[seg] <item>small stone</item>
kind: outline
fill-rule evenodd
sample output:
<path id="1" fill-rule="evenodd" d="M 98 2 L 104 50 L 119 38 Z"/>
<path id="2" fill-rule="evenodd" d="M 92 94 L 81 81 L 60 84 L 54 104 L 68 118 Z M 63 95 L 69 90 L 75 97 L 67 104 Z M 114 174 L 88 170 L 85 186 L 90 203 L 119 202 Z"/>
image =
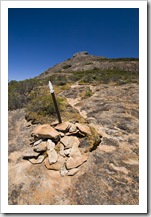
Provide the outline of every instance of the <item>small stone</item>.
<path id="1" fill-rule="evenodd" d="M 37 159 L 32 158 L 28 160 L 33 164 L 39 164 L 43 162 L 45 158 L 45 156 L 44 155 L 40 155 Z"/>
<path id="2" fill-rule="evenodd" d="M 67 156 L 69 156 L 71 151 L 71 148 L 67 149 L 63 150 L 65 149 L 61 150 L 60 150 L 59 154 L 64 157 Z"/>
<path id="3" fill-rule="evenodd" d="M 43 142 L 39 144 L 34 148 L 35 153 L 36 152 L 42 152 L 47 150 L 47 143 L 45 142 Z"/>
<path id="4" fill-rule="evenodd" d="M 69 133 L 72 133 L 77 132 L 77 128 L 75 124 L 71 123 L 70 124 Z"/>
<path id="5" fill-rule="evenodd" d="M 69 126 L 69 122 L 64 122 L 60 124 L 59 124 L 54 128 L 59 131 L 66 132 L 68 130 Z"/>
<path id="6" fill-rule="evenodd" d="M 87 135 L 91 135 L 91 132 L 90 127 L 85 124 L 76 123 L 76 127 L 83 133 Z"/>
<path id="7" fill-rule="evenodd" d="M 35 146 L 41 143 L 42 141 L 42 139 L 39 140 L 35 142 L 34 142 L 33 146 Z"/>
<path id="8" fill-rule="evenodd" d="M 62 132 L 60 132 L 60 136 L 63 137 L 66 135 Z"/>
<path id="9" fill-rule="evenodd" d="M 52 127 L 48 124 L 42 124 L 44 125 L 40 125 L 35 128 L 32 133 L 32 135 L 37 137 L 40 138 L 49 138 L 55 140 L 59 140 L 60 136 L 59 132 L 58 132 Z"/>
<path id="10" fill-rule="evenodd" d="M 60 171 L 61 176 L 64 176 L 68 174 L 68 171 L 65 166 L 63 166 Z"/>
<path id="11" fill-rule="evenodd" d="M 64 148 L 70 148 L 75 144 L 78 146 L 80 143 L 79 139 L 77 137 L 73 136 L 66 136 L 62 138 L 61 138 L 60 142 L 66 147 Z"/>
<path id="12" fill-rule="evenodd" d="M 53 151 L 48 150 L 47 152 L 48 156 L 49 163 L 52 164 L 56 163 L 58 159 L 58 155 L 56 151 L 53 149 Z"/>
<path id="13" fill-rule="evenodd" d="M 59 160 L 55 163 L 50 165 L 48 158 L 46 158 L 45 162 L 44 162 L 47 169 L 53 170 L 60 171 L 62 167 L 63 167 L 65 162 L 65 158 L 61 156 L 59 156 L 58 159 Z"/>
<path id="14" fill-rule="evenodd" d="M 64 152 L 65 156 L 69 156 L 71 151 L 71 148 L 67 149 L 65 149 Z"/>
<path id="15" fill-rule="evenodd" d="M 75 156 L 71 157 L 66 161 L 66 165 L 67 169 L 70 169 L 78 167 L 84 163 L 86 160 L 87 162 L 88 156 L 87 154 L 84 154 L 80 156 Z"/>
<path id="16" fill-rule="evenodd" d="M 47 149 L 51 151 L 55 148 L 55 143 L 53 142 L 49 139 L 47 141 Z"/>
<path id="17" fill-rule="evenodd" d="M 72 176 L 76 174 L 79 170 L 78 168 L 74 168 L 70 170 L 69 170 L 67 175 L 70 176 Z"/>

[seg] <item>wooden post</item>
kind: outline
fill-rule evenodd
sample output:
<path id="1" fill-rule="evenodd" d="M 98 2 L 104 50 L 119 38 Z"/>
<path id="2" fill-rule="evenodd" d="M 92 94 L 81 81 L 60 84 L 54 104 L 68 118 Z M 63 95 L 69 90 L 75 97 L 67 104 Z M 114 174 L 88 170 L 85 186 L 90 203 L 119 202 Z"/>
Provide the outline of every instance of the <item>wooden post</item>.
<path id="1" fill-rule="evenodd" d="M 62 122 L 61 118 L 60 113 L 56 99 L 53 88 L 52 84 L 49 80 L 49 85 L 50 91 L 53 101 L 57 115 L 59 123 L 63 123 Z"/>

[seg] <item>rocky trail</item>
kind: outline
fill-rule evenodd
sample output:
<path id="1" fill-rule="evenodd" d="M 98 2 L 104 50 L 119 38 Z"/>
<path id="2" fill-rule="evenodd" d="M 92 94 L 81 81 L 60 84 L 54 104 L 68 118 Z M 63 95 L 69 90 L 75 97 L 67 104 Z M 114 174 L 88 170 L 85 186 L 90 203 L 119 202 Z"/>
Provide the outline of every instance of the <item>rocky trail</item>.
<path id="1" fill-rule="evenodd" d="M 132 83 L 118 86 L 113 84 L 106 85 L 102 84 L 98 86 L 73 84 L 70 89 L 60 93 L 67 98 L 69 104 L 78 110 L 78 111 L 86 120 L 88 125 L 95 128 L 99 135 L 102 135 L 101 141 L 96 149 L 90 151 L 87 161 L 80 165 L 78 172 L 71 176 L 61 176 L 60 171 L 56 171 L 51 169 L 47 169 L 45 163 L 35 164 L 23 159 L 23 154 L 30 146 L 30 135 L 36 127 L 25 120 L 23 110 L 9 111 L 9 154 L 8 158 L 9 166 L 9 204 L 18 205 L 24 204 L 35 205 L 46 205 L 50 204 L 67 205 L 125 205 L 135 205 L 139 204 L 139 116 L 138 99 L 139 89 L 138 84 Z"/>

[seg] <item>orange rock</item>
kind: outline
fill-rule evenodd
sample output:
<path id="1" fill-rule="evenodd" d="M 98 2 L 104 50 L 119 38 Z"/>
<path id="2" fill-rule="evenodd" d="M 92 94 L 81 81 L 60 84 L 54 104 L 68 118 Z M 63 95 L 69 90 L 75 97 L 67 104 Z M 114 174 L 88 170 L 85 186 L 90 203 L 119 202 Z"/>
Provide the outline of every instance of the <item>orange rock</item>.
<path id="1" fill-rule="evenodd" d="M 44 162 L 47 169 L 52 170 L 56 170 L 57 171 L 61 170 L 61 169 L 63 166 L 65 162 L 65 158 L 64 158 L 61 156 L 59 156 L 58 161 L 56 163 L 52 164 L 50 164 L 48 158 L 46 158 Z"/>
<path id="2" fill-rule="evenodd" d="M 86 134 L 91 135 L 91 131 L 89 127 L 90 126 L 88 126 L 85 124 L 76 123 L 76 127 L 83 133 Z"/>
<path id="3" fill-rule="evenodd" d="M 59 131 L 66 132 L 68 130 L 69 126 L 69 122 L 64 122 L 60 124 L 59 124 L 54 128 Z"/>
<path id="4" fill-rule="evenodd" d="M 39 138 L 51 138 L 55 140 L 58 140 L 60 135 L 59 132 L 58 132 L 52 127 L 48 124 L 43 124 L 45 125 L 40 125 L 36 127 L 33 131 L 32 135 L 33 135 Z"/>
<path id="5" fill-rule="evenodd" d="M 69 158 L 66 162 L 66 168 L 69 169 L 75 168 L 80 166 L 81 165 L 86 161 L 87 161 L 88 157 L 88 155 L 86 154 L 84 154 L 80 156 L 74 156 Z"/>
<path id="6" fill-rule="evenodd" d="M 80 143 L 79 139 L 77 137 L 73 136 L 66 136 L 62 138 L 61 138 L 60 142 L 66 147 L 64 148 L 70 148 L 75 144 L 78 146 Z"/>

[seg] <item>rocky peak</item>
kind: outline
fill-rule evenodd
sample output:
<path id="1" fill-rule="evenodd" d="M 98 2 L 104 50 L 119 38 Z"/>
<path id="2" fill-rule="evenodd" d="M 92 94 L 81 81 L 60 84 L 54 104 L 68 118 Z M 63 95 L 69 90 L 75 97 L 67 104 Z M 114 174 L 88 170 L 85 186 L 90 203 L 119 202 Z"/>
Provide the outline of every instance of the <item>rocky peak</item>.
<path id="1" fill-rule="evenodd" d="M 81 51 L 83 52 L 78 52 L 73 55 L 73 57 L 77 57 L 86 56 L 88 55 L 88 52 L 86 51 Z"/>
<path id="2" fill-rule="evenodd" d="M 138 72 L 139 64 L 139 62 L 134 60 L 134 61 L 127 61 L 121 58 L 113 60 L 114 59 L 109 59 L 105 57 L 101 56 L 90 55 L 87 51 L 81 51 L 83 52 L 78 52 L 76 53 L 70 58 L 58 64 L 53 66 L 53 67 L 48 69 L 37 77 L 38 78 L 42 78 L 47 77 L 54 74 L 54 72 L 56 76 L 56 72 L 59 76 L 68 76 L 69 74 L 66 75 L 65 72 L 70 73 L 75 72 L 92 70 L 92 74 L 96 68 L 103 71 L 106 70 L 110 70 L 117 69 L 121 71 Z"/>

